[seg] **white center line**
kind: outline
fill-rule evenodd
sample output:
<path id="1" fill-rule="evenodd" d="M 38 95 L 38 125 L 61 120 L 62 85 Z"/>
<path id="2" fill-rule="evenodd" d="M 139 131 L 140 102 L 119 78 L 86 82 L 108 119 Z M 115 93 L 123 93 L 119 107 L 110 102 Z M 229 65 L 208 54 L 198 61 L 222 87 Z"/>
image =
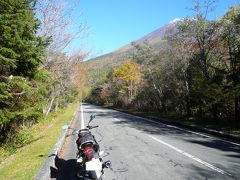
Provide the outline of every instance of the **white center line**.
<path id="1" fill-rule="evenodd" d="M 81 102 L 81 106 L 80 104 L 81 108 L 80 109 L 81 113 L 80 111 L 81 115 L 81 129 L 84 129 L 85 128 L 84 124 L 83 111 L 83 106 Z"/>
<path id="2" fill-rule="evenodd" d="M 187 157 L 192 159 L 205 166 L 224 175 L 225 175 L 234 176 L 229 173 L 212 165 L 192 155 L 188 153 L 183 151 L 183 150 L 177 148 L 163 141 L 152 136 L 149 136 L 149 137 L 162 144 L 167 146 L 172 149 L 182 154 Z"/>

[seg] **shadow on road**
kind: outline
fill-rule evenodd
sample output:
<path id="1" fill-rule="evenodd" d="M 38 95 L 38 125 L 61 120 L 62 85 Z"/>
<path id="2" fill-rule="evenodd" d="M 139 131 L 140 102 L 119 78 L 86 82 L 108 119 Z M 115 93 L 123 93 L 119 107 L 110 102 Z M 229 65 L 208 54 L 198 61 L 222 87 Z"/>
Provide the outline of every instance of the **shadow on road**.
<path id="1" fill-rule="evenodd" d="M 176 139 L 180 139 L 186 141 L 204 146 L 211 148 L 220 150 L 226 152 L 233 152 L 236 158 L 240 158 L 240 146 L 237 146 L 233 144 L 228 143 L 228 142 L 217 139 L 210 138 L 193 134 L 193 133 L 167 126 L 166 124 L 158 124 L 150 121 L 146 121 L 142 119 L 137 117 L 131 116 L 117 112 L 108 111 L 106 112 L 101 112 L 87 111 L 87 113 L 94 114 L 96 114 L 97 117 L 101 117 L 107 119 L 112 118 L 110 119 L 115 118 L 119 119 L 119 121 L 114 121 L 113 123 L 120 126 L 134 128 L 152 135 L 166 135 L 170 137 L 174 137 Z"/>
<path id="2" fill-rule="evenodd" d="M 235 157 L 240 157 L 240 149 L 239 146 L 238 146 L 228 143 L 225 142 L 217 139 L 213 139 L 211 140 L 206 141 L 196 140 L 189 140 L 189 142 L 196 144 L 202 145 L 207 147 L 217 149 L 225 152 L 229 151 L 227 152 L 234 152 L 239 153 L 239 155 L 238 156 L 236 155 Z"/>
<path id="3" fill-rule="evenodd" d="M 226 180 L 237 180 L 238 178 L 232 175 L 224 174 L 224 175 L 219 173 L 215 171 L 216 172 L 207 169 L 201 168 L 197 166 L 193 165 L 192 165 L 187 168 L 191 169 L 191 179 L 204 179 L 208 180 L 209 179 Z M 187 173 L 186 175 L 188 176 Z M 199 173 L 196 173 L 197 172 Z"/>
<path id="4" fill-rule="evenodd" d="M 77 179 L 76 174 L 76 159 L 71 159 L 67 160 L 61 159 L 57 156 L 55 159 L 55 167 L 50 167 L 50 177 L 55 179 L 58 180 L 75 180 Z"/>
<path id="5" fill-rule="evenodd" d="M 118 127 L 114 126 L 114 128 L 118 128 L 124 127 L 128 128 L 129 133 L 132 128 L 146 133 L 150 135 L 159 135 L 164 136 L 168 138 L 174 139 L 178 139 L 181 141 L 189 142 L 190 143 L 197 144 L 199 148 L 205 149 L 207 152 L 210 148 L 221 152 L 222 158 L 227 160 L 228 164 L 213 164 L 217 167 L 224 169 L 229 172 L 235 176 L 236 175 L 239 179 L 239 171 L 236 170 L 239 169 L 240 151 L 240 146 L 235 145 L 219 139 L 205 136 L 201 136 L 187 131 L 182 130 L 179 128 L 174 128 L 170 123 L 170 126 L 161 122 L 158 124 L 154 122 L 144 120 L 144 119 L 133 116 L 108 109 L 98 109 L 96 110 L 94 106 L 90 107 L 89 106 L 86 108 L 84 108 L 84 113 L 93 114 L 98 118 L 103 121 L 110 121 Z M 220 173 L 216 173 L 211 170 L 206 170 L 206 168 L 200 168 L 200 170 L 198 166 L 192 166 L 188 167 L 192 173 L 190 177 L 194 177 L 191 179 L 201 179 L 203 176 L 206 179 L 225 179 L 223 178 L 231 179 L 235 179 L 235 177 L 218 175 Z M 209 149 L 202 148 L 207 146 Z M 189 174 L 184 174 L 188 177 L 189 177 Z M 190 173 L 187 170 L 186 173 Z M 138 138 L 136 136 L 136 141 Z M 221 162 L 221 160 L 218 161 Z"/>

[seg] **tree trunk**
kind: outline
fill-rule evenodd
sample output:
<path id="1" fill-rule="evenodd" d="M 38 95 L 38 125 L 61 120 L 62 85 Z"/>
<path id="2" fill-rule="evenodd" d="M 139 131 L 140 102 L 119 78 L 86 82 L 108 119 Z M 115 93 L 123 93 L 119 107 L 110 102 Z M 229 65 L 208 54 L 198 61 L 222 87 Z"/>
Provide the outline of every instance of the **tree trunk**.
<path id="1" fill-rule="evenodd" d="M 153 78 L 152 73 L 149 67 L 148 69 L 152 83 L 154 89 L 157 96 L 157 101 L 159 102 L 155 103 L 159 105 L 158 110 L 159 108 L 159 113 L 162 105 L 163 108 L 165 112 L 165 109 L 166 111 L 165 104 L 162 103 L 161 98 L 161 94 L 162 94 L 160 90 L 157 86 L 154 80 L 154 76 Z"/>
<path id="2" fill-rule="evenodd" d="M 55 96 L 54 95 L 51 99 L 51 101 L 48 107 L 46 114 L 47 116 L 49 114 L 52 108 L 54 100 L 55 100 Z"/>
<path id="3" fill-rule="evenodd" d="M 57 111 L 59 106 L 59 99 L 57 99 L 56 102 L 55 107 L 55 111 Z"/>
<path id="4" fill-rule="evenodd" d="M 186 108 L 187 116 L 190 117 L 191 115 L 190 106 L 189 91 L 189 85 L 187 80 L 185 80 L 186 94 Z"/>

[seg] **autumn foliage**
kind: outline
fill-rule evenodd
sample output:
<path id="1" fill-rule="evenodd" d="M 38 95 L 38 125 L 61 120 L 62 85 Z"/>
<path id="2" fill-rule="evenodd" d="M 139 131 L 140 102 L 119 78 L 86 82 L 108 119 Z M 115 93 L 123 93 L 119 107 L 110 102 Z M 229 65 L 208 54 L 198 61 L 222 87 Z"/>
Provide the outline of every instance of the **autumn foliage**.
<path id="1" fill-rule="evenodd" d="M 150 45 L 146 42 L 140 44 L 132 43 L 133 48 L 130 56 L 125 59 L 131 59 L 129 62 L 119 66 L 109 73 L 105 78 L 105 80 L 94 84 L 89 100 L 94 103 L 112 105 L 128 109 L 131 108 L 139 111 L 156 113 L 161 116 L 178 118 L 196 122 L 209 123 L 216 126 L 236 128 L 240 126 L 240 40 L 240 10 L 239 6 L 231 7 L 227 13 L 221 18 L 217 20 L 208 20 L 208 16 L 213 9 L 215 1 L 210 0 L 202 2 L 197 1 L 193 8 L 195 15 L 191 18 L 186 18 L 176 25 L 173 30 L 167 31 L 164 38 L 166 45 L 157 48 Z"/>
<path id="2" fill-rule="evenodd" d="M 141 81 L 141 69 L 139 65 L 135 63 L 131 62 L 128 62 L 117 68 L 107 76 L 110 78 L 102 85 L 99 93 L 100 94 L 100 98 L 99 102 L 109 104 L 125 106 L 132 104 L 137 94 Z M 94 95 L 94 91 L 92 94 L 92 100 L 94 100 L 95 99 Z"/>

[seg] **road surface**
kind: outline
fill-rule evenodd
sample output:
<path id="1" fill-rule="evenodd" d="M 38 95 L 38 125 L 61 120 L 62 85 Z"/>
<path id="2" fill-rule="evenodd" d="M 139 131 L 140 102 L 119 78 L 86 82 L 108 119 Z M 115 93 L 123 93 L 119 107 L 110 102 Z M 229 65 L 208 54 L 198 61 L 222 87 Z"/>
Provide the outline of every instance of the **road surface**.
<path id="1" fill-rule="evenodd" d="M 87 104 L 83 104 L 82 109 L 80 107 L 76 120 L 71 127 L 79 129 L 87 123 L 91 114 L 97 115 L 91 125 L 99 125 L 99 128 L 91 130 L 100 145 L 101 150 L 105 151 L 104 160 L 111 160 L 113 168 L 105 170 L 105 180 L 157 180 L 200 179 L 240 179 L 240 145 L 219 139 L 167 125 L 131 115 L 112 110 L 94 106 Z M 68 136 L 60 157 L 56 161 L 57 169 L 52 169 L 52 177 L 59 179 L 74 179 L 74 167 L 75 163 L 76 147 L 75 142 L 78 136 Z"/>

